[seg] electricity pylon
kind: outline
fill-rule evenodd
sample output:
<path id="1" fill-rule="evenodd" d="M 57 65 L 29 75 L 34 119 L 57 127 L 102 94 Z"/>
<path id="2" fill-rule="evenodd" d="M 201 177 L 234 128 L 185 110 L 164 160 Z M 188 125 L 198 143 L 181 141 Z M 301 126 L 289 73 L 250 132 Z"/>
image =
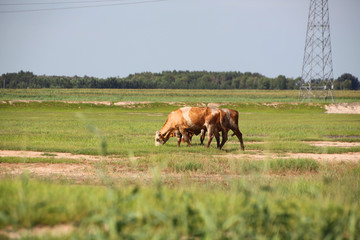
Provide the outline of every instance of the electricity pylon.
<path id="1" fill-rule="evenodd" d="M 305 99 L 318 98 L 329 99 L 333 102 L 334 101 L 333 78 L 333 69 L 331 45 L 328 0 L 310 0 L 310 4 L 304 52 L 302 72 L 302 76 L 299 94 L 299 100 L 304 101 Z"/>

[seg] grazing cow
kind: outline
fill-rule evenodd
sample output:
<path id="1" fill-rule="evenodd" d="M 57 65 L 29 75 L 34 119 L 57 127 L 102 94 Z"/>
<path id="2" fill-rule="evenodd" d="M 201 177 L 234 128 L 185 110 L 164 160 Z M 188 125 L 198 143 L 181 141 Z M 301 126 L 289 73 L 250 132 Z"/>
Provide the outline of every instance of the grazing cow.
<path id="1" fill-rule="evenodd" d="M 238 125 L 238 118 L 239 114 L 238 111 L 230 109 L 219 109 L 221 110 L 221 114 L 220 121 L 221 127 L 218 127 L 219 131 L 222 131 L 222 140 L 220 146 L 220 150 L 226 142 L 228 138 L 228 131 L 230 130 L 234 131 L 232 136 L 236 135 L 240 142 L 241 148 L 244 152 L 244 146 L 242 137 L 242 133 L 240 131 Z M 203 142 L 205 137 L 206 130 L 202 132 L 201 133 L 200 141 Z"/>
<path id="2" fill-rule="evenodd" d="M 227 134 L 229 130 L 233 130 L 233 134 L 232 136 L 236 135 L 240 142 L 241 148 L 244 152 L 244 145 L 242 137 L 242 134 L 239 129 L 238 124 L 238 119 L 239 115 L 238 111 L 230 109 L 221 109 L 222 114 L 221 115 L 221 119 L 222 129 L 221 127 L 222 133 L 222 141 L 220 145 L 220 149 L 224 145 L 227 140 Z"/>
<path id="3" fill-rule="evenodd" d="M 177 145 L 180 146 L 181 138 L 183 137 L 185 142 L 187 142 L 188 146 L 191 146 L 190 141 L 189 133 L 197 135 L 201 133 L 202 130 L 207 129 L 208 133 L 208 138 L 207 147 L 209 147 L 214 135 L 216 139 L 218 148 L 220 146 L 219 139 L 219 131 L 223 131 L 218 127 L 221 127 L 220 120 L 221 111 L 217 108 L 203 107 L 184 107 L 174 111 L 170 113 L 164 125 L 161 130 L 156 132 L 155 139 L 155 145 L 157 146 L 165 144 L 172 135 L 178 137 Z"/>

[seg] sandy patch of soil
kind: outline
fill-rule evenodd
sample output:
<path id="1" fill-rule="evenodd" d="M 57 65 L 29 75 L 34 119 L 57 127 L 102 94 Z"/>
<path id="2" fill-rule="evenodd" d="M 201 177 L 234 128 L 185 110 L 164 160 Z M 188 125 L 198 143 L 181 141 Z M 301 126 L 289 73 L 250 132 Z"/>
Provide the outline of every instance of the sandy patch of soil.
<path id="1" fill-rule="evenodd" d="M 282 104 L 278 102 L 273 102 L 269 103 L 262 103 L 260 104 L 265 106 L 277 108 L 279 104 Z"/>
<path id="2" fill-rule="evenodd" d="M 334 104 L 325 105 L 326 113 L 350 114 L 360 114 L 360 103 L 338 103 Z M 111 106 L 109 105 L 122 106 L 133 107 L 134 105 L 141 104 L 149 104 L 154 102 L 148 101 L 123 101 L 119 102 L 101 101 L 54 101 L 56 102 L 60 102 L 74 104 L 85 104 L 104 105 Z M 15 103 L 28 103 L 35 102 L 40 103 L 45 101 L 42 100 L 12 100 L 8 101 L 0 101 L 0 103 L 5 104 L 9 103 L 11 105 Z M 280 103 L 276 102 L 270 103 L 261 103 L 261 104 L 269 107 L 273 107 L 277 108 Z M 188 104 L 187 103 L 181 102 L 164 102 L 170 105 L 174 105 L 185 106 Z M 208 103 L 207 106 L 212 107 L 219 107 L 223 104 L 217 103 Z M 204 107 L 207 105 L 204 103 L 199 103 L 195 106 Z M 300 103 L 288 103 L 293 105 L 297 105 Z M 317 104 L 308 103 L 311 105 L 315 105 Z"/>
<path id="3" fill-rule="evenodd" d="M 117 106 L 126 106 L 130 105 L 143 104 L 149 104 L 153 102 L 147 101 L 124 101 L 122 102 L 115 102 L 114 105 Z"/>
<path id="4" fill-rule="evenodd" d="M 324 154 L 304 153 L 295 153 L 285 154 L 288 155 L 284 158 L 308 158 L 316 160 L 322 162 L 359 162 L 360 160 L 360 152 L 349 152 L 351 153 L 333 154 Z"/>
<path id="5" fill-rule="evenodd" d="M 338 103 L 334 104 L 325 105 L 326 113 L 337 114 L 360 114 L 360 103 Z"/>
<path id="6" fill-rule="evenodd" d="M 75 179 L 94 177 L 96 174 L 94 167 L 90 165 L 84 164 L 75 164 L 61 163 L 57 164 L 43 163 L 0 163 L 0 175 L 20 175 L 27 171 L 30 175 L 34 175 L 42 177 L 61 177 L 65 176 L 70 178 Z"/>
<path id="7" fill-rule="evenodd" d="M 208 105 L 207 106 L 212 108 L 216 108 L 220 107 L 220 104 L 218 103 L 208 103 Z"/>
<path id="8" fill-rule="evenodd" d="M 22 237 L 26 237 L 24 236 L 35 238 L 41 238 L 46 236 L 50 236 L 55 238 L 59 238 L 70 234 L 75 230 L 74 226 L 67 224 L 58 224 L 60 225 L 50 226 L 39 226 L 29 229 L 19 229 L 15 231 L 15 230 L 9 228 L 9 229 L 0 230 L 0 237 L 1 235 L 5 236 L 10 239 L 19 239 Z"/>
<path id="9" fill-rule="evenodd" d="M 260 151 L 250 151 L 255 154 L 238 154 L 220 155 L 217 156 L 221 157 L 225 157 L 238 159 L 259 160 L 263 160 L 277 158 L 308 158 L 313 159 L 318 161 L 333 162 L 339 162 L 343 161 L 350 162 L 360 162 L 360 152 L 351 152 L 339 154 L 326 154 L 304 153 L 288 153 L 284 154 L 268 153 Z M 321 141 L 304 141 L 304 143 L 319 147 L 341 147 L 343 148 L 356 147 L 360 146 L 360 142 L 343 142 Z M 265 142 L 249 142 L 246 144 L 261 144 Z"/>
<path id="10" fill-rule="evenodd" d="M 360 161 L 360 152 L 351 152 L 339 154 L 326 154 L 304 153 L 288 153 L 284 154 L 268 153 L 261 151 L 256 150 L 248 151 L 254 154 L 236 154 L 216 155 L 216 157 L 222 157 L 238 159 L 257 160 L 262 160 L 278 158 L 308 158 L 313 159 L 318 161 L 333 162 L 339 162 L 343 161 L 348 162 L 356 162 Z M 360 147 L 360 142 L 343 142 L 321 141 L 304 141 L 304 143 L 319 147 L 340 147 L 344 148 L 355 147 Z M 249 142 L 246 144 L 262 144 L 265 142 Z M 238 143 L 237 141 L 232 143 Z"/>
<path id="11" fill-rule="evenodd" d="M 205 107 L 207 106 L 206 103 L 198 102 L 200 103 L 192 103 L 190 104 L 186 102 L 162 102 L 170 105 L 175 105 L 181 107 L 191 106 L 194 107 Z"/>
<path id="12" fill-rule="evenodd" d="M 345 148 L 354 147 L 360 147 L 360 142 L 340 142 L 322 141 L 306 141 L 302 142 L 305 143 L 309 144 L 313 146 L 322 147 L 341 147 Z"/>
<path id="13" fill-rule="evenodd" d="M 147 101 L 129 101 L 119 102 L 103 101 L 52 101 L 54 102 L 58 102 L 72 104 L 89 104 L 100 105 L 104 105 L 111 106 L 109 105 L 122 106 L 130 106 L 138 104 L 148 104 L 153 102 Z M 7 102 L 11 105 L 12 105 L 15 103 L 31 103 L 35 102 L 38 103 L 45 102 L 42 100 L 11 100 Z M 6 101 L 1 101 L 0 103 L 4 104 L 8 104 L 7 103 Z"/>
<path id="14" fill-rule="evenodd" d="M 131 169 L 127 167 L 107 166 L 99 167 L 92 164 L 67 164 L 59 163 L 61 164 L 41 163 L 0 163 L 0 177 L 18 176 L 24 173 L 28 173 L 30 176 L 53 179 L 66 179 L 73 180 L 79 183 L 86 181 L 97 182 L 101 182 L 106 179 L 111 180 L 123 180 L 137 182 L 150 182 L 155 178 L 159 178 L 165 181 L 179 181 L 182 179 L 189 179 L 197 181 L 222 181 L 230 177 L 242 177 L 240 176 L 236 176 L 217 174 L 209 174 L 193 172 L 188 172 L 178 173 L 162 171 L 158 172 L 151 170 L 142 171 Z"/>
<path id="15" fill-rule="evenodd" d="M 326 154 L 304 153 L 293 153 L 279 154 L 271 153 L 265 154 L 267 153 L 261 153 L 261 151 L 255 151 L 253 152 L 258 152 L 260 153 L 252 154 L 235 154 L 217 155 L 214 156 L 218 157 L 222 157 L 232 159 L 256 160 L 278 159 L 301 158 L 313 159 L 320 162 L 359 162 L 360 160 L 360 152 L 354 152 L 338 154 Z"/>
<path id="16" fill-rule="evenodd" d="M 113 103 L 109 101 L 55 101 L 58 102 L 68 103 L 75 104 L 88 104 L 101 105 L 105 105 L 109 106 Z"/>
<path id="17" fill-rule="evenodd" d="M 122 166 L 115 164 L 115 167 L 111 166 L 92 164 L 95 163 L 111 162 L 118 163 L 124 163 L 124 165 L 137 160 L 141 157 L 134 157 L 124 159 L 112 156 L 99 156 L 75 154 L 68 153 L 50 152 L 22 151 L 4 150 L 0 150 L 0 157 L 14 157 L 31 158 L 64 159 L 79 160 L 79 163 L 41 163 L 43 162 L 35 163 L 0 163 L 0 177 L 3 176 L 20 175 L 26 172 L 33 176 L 52 178 L 68 178 L 79 181 L 79 182 L 91 179 L 96 181 L 101 180 L 104 174 L 109 175 L 117 179 L 130 179 L 134 180 L 138 179 L 145 180 L 153 178 L 153 174 L 146 172 L 131 169 L 128 167 Z"/>
<path id="18" fill-rule="evenodd" d="M 28 103 L 35 102 L 40 103 L 44 101 L 41 100 L 12 100 L 7 102 L 10 103 L 8 104 L 13 105 L 15 103 Z M 6 103 L 6 102 L 2 102 L 5 103 Z"/>
<path id="19" fill-rule="evenodd" d="M 104 105 L 110 105 L 113 103 L 109 101 L 55 101 L 53 102 L 58 102 L 74 104 L 87 104 Z M 11 100 L 7 102 L 11 105 L 13 105 L 15 103 L 31 103 L 35 102 L 38 103 L 45 102 L 42 100 Z M 4 102 L 3 100 L 2 103 L 6 104 L 5 100 Z"/>
<path id="20" fill-rule="evenodd" d="M 303 143 L 308 144 L 313 146 L 322 147 L 338 147 L 345 148 L 356 147 L 360 147 L 360 142 L 344 142 L 326 141 L 303 141 Z M 257 144 L 265 144 L 265 142 L 259 141 L 251 141 L 253 142 L 249 142 L 245 143 L 248 145 Z M 239 142 L 237 141 L 228 141 L 227 144 L 239 144 Z"/>
<path id="21" fill-rule="evenodd" d="M 112 156 L 97 156 L 93 155 L 73 154 L 69 153 L 53 152 L 46 152 L 28 151 L 24 151 L 4 150 L 0 150 L 0 157 L 14 157 L 35 158 L 49 158 L 49 157 L 57 159 L 63 159 L 80 160 L 97 161 L 101 161 L 105 160 L 110 161 L 123 160 L 123 159 Z"/>
<path id="22" fill-rule="evenodd" d="M 258 141 L 250 141 L 245 143 L 248 145 L 255 144 L 263 144 L 266 142 Z M 232 144 L 240 144 L 239 141 L 235 141 L 237 140 L 233 141 L 229 141 L 225 144 L 231 143 Z"/>
<path id="23" fill-rule="evenodd" d="M 187 104 L 184 102 L 164 102 L 170 105 L 175 105 L 184 106 Z"/>

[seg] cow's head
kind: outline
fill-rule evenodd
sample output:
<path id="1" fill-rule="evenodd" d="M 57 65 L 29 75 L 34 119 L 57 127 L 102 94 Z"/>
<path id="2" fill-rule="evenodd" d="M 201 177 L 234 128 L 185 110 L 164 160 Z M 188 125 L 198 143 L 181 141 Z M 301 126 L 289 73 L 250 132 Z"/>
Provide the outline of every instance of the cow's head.
<path id="1" fill-rule="evenodd" d="M 164 144 L 166 142 L 163 135 L 161 135 L 160 131 L 156 131 L 155 138 L 155 146 L 159 146 Z"/>

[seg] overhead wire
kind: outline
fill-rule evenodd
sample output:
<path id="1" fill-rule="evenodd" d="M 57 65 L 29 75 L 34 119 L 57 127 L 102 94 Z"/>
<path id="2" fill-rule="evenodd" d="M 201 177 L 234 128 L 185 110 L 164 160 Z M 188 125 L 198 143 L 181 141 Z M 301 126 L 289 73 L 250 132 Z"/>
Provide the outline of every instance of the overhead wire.
<path id="1" fill-rule="evenodd" d="M 60 10 L 81 9 L 89 8 L 108 7 L 112 6 L 129 5 L 133 5 L 151 3 L 162 2 L 169 1 L 167 0 L 146 0 L 144 1 L 140 1 L 126 2 L 107 4 L 88 5 L 82 6 L 70 6 L 66 7 L 48 8 L 27 9 L 17 10 L 6 10 L 0 11 L 0 14 L 13 13 L 24 13 L 33 12 L 54 11 Z M 79 2 L 75 1 L 71 2 L 63 2 L 63 4 L 67 3 L 68 4 L 93 3 L 104 2 L 106 1 L 93 0 L 95 1 L 85 1 Z M 123 0 L 110 0 L 106 2 L 110 2 L 119 1 L 125 1 Z M 32 5 L 40 5 L 40 3 L 35 3 Z M 29 4 L 24 4 L 27 5 L 31 5 L 31 3 L 27 3 Z M 56 2 L 56 4 L 60 4 L 60 2 Z"/>
<path id="2" fill-rule="evenodd" d="M 14 3 L 15 2 L 9 3 L 0 3 L 0 6 L 20 6 L 37 5 L 47 5 L 66 4 L 77 4 L 92 3 L 96 3 L 103 2 L 101 3 L 108 2 L 117 2 L 130 1 L 128 0 L 89 0 L 85 1 L 70 1 L 52 2 L 32 2 Z"/>

